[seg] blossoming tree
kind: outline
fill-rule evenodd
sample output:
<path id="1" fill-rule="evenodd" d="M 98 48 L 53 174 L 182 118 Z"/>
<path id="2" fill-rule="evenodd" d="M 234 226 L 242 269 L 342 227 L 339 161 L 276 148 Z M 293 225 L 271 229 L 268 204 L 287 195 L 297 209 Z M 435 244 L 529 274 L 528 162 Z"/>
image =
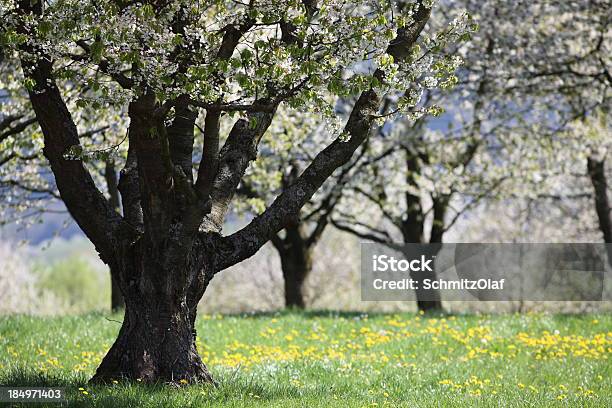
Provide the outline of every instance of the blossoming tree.
<path id="1" fill-rule="evenodd" d="M 586 199 L 592 200 L 605 243 L 612 235 L 605 162 L 610 150 L 609 125 L 602 124 L 602 111 L 608 113 L 610 100 L 610 71 L 609 2 L 529 1 L 519 5 L 491 0 L 465 0 L 452 3 L 468 10 L 480 24 L 480 29 L 462 49 L 461 54 L 467 62 L 458 75 L 458 84 L 449 94 L 433 89 L 432 96 L 449 109 L 443 120 L 429 118 L 397 130 L 401 136 L 392 143 L 388 141 L 369 154 L 386 159 L 351 178 L 344 200 L 350 202 L 333 219 L 337 227 L 368 240 L 390 245 L 395 242 L 440 243 L 446 231 L 467 211 L 491 199 L 532 200 L 564 202 Z M 441 308 L 439 296 L 434 291 L 416 293 L 419 308 Z M 592 185 L 592 193 L 586 193 L 584 181 L 573 177 L 577 174 L 588 177 Z M 372 217 L 371 203 L 379 210 Z M 424 84 L 437 85 L 433 77 Z M 577 122 L 587 122 L 587 126 L 580 126 Z M 454 125 L 445 130 L 446 122 Z M 369 206 L 359 205 L 369 201 Z"/>
<path id="2" fill-rule="evenodd" d="M 610 3 L 604 0 L 596 0 L 588 2 L 542 1 L 529 3 L 520 17 L 505 8 L 499 16 L 506 21 L 502 36 L 504 49 L 515 51 L 505 53 L 498 70 L 500 77 L 512 82 L 507 89 L 517 98 L 531 98 L 537 101 L 541 110 L 547 111 L 549 117 L 554 114 L 552 138 L 581 141 L 581 148 L 573 150 L 573 159 L 583 167 L 582 173 L 592 186 L 591 198 L 604 242 L 612 243 L 612 209 L 608 198 L 609 183 L 607 174 L 612 143 L 609 120 L 612 83 L 612 42 L 610 36 Z"/>
<path id="3" fill-rule="evenodd" d="M 3 24 L 1 35 L 4 52 L 18 56 L 23 72 L 23 83 L 43 134 L 44 152 L 65 206 L 113 272 L 126 301 L 126 313 L 119 335 L 92 379 L 101 382 L 118 378 L 180 382 L 212 380 L 195 347 L 196 306 L 214 275 L 253 254 L 291 219 L 334 171 L 348 161 L 356 149 L 368 138 L 373 123 L 380 118 L 381 100 L 392 90 L 408 90 L 427 72 L 443 77 L 453 74 L 450 64 L 446 64 L 441 43 L 461 38 L 472 26 L 460 19 L 427 36 L 421 36 L 434 4 L 431 0 L 400 2 L 313 0 L 189 1 L 88 1 L 60 0 L 48 3 L 35 0 L 1 0 Z M 342 133 L 316 154 L 307 168 L 270 205 L 242 229 L 226 237 L 221 234 L 223 222 L 244 172 L 257 155 L 258 145 L 274 119 L 279 105 L 331 114 L 328 95 L 357 95 Z M 110 106 L 129 117 L 127 158 L 118 183 L 124 210 L 121 216 L 100 192 L 85 160 L 74 116 L 87 105 L 97 109 Z M 69 110 L 64 93 L 66 85 L 94 92 L 95 97 L 82 100 L 76 108 Z M 226 136 L 219 131 L 222 115 L 239 115 Z M 372 68 L 343 76 L 344 68 L 366 62 Z M 201 112 L 205 114 L 202 138 L 195 139 L 195 124 Z M 201 144 L 202 154 L 196 171 L 192 172 L 194 145 Z M 417 100 L 407 97 L 406 109 L 419 109 Z"/>

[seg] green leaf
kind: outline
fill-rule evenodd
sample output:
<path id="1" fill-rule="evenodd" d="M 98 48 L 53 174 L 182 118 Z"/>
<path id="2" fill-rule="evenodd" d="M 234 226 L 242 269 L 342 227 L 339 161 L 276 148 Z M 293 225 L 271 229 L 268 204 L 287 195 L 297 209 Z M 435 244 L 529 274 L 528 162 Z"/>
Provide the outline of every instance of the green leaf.
<path id="1" fill-rule="evenodd" d="M 79 108 L 86 108 L 88 104 L 88 101 L 84 99 L 78 99 L 76 102 L 76 106 Z"/>
<path id="2" fill-rule="evenodd" d="M 92 43 L 92 44 L 90 48 L 92 60 L 96 63 L 98 63 L 102 60 L 103 46 L 102 42 L 98 40 L 97 40 Z"/>
<path id="3" fill-rule="evenodd" d="M 30 78 L 26 78 L 24 81 L 24 86 L 25 86 L 27 90 L 32 91 L 36 85 L 36 83 L 34 79 Z"/>

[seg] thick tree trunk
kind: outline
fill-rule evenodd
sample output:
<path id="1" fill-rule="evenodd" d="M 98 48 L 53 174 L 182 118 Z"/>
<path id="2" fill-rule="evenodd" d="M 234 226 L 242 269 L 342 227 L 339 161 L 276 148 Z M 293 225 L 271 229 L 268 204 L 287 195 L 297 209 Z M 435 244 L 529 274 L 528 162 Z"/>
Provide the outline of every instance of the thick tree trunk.
<path id="1" fill-rule="evenodd" d="M 213 382 L 211 375 L 200 358 L 196 346 L 195 318 L 196 314 L 195 305 L 188 302 L 186 290 L 172 282 L 170 274 L 155 270 L 152 265 L 159 265 L 160 260 L 149 262 L 141 260 L 134 264 L 142 265 L 143 270 L 136 270 L 134 274 L 124 273 L 119 283 L 125 294 L 126 305 L 124 320 L 117 339 L 105 357 L 91 381 L 97 383 L 106 383 L 119 379 L 138 380 L 147 383 L 163 382 L 179 384 L 184 380 L 190 383 L 197 382 Z"/>
<path id="2" fill-rule="evenodd" d="M 284 288 L 285 306 L 288 308 L 297 308 L 301 309 L 305 308 L 304 283 L 312 268 L 312 255 L 313 249 L 309 242 L 305 227 L 302 223 L 297 222 L 289 224 L 285 229 L 286 235 L 283 239 L 279 238 L 274 240 L 274 244 L 279 253 L 284 282 Z"/>
<path id="3" fill-rule="evenodd" d="M 91 382 L 106 383 L 118 379 L 139 380 L 147 383 L 160 382 L 170 382 L 178 384 L 183 380 L 194 382 L 212 382 L 212 377 L 198 355 L 195 343 L 195 331 L 186 302 L 178 300 L 171 302 L 148 298 L 127 298 L 124 321 L 117 339 L 105 357 Z"/>
<path id="4" fill-rule="evenodd" d="M 129 246 L 124 250 L 118 250 L 121 261 L 114 265 L 118 282 L 125 299 L 125 313 L 123 323 L 117 339 L 102 361 L 91 382 L 106 383 L 116 379 L 139 380 L 146 383 L 164 382 L 179 384 L 185 382 L 213 382 L 212 378 L 198 354 L 196 347 L 196 337 L 195 324 L 197 304 L 209 281 L 206 274 L 197 273 L 191 262 L 196 260 L 190 256 L 183 262 L 173 256 L 173 251 L 162 251 L 157 254 L 153 252 L 153 247 L 140 242 Z M 192 250 L 201 254 L 201 248 L 193 245 Z M 191 281 L 182 279 L 179 275 L 193 277 Z"/>

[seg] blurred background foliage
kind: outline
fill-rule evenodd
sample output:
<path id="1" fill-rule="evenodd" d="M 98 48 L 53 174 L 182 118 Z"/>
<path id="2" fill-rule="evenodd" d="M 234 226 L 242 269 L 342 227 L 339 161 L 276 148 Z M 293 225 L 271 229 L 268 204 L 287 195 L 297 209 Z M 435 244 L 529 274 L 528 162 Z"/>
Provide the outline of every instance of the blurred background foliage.
<path id="1" fill-rule="evenodd" d="M 56 238 L 36 246 L 11 244 L 0 240 L 0 300 L 0 314 L 71 315 L 93 312 L 109 313 L 110 295 L 110 278 L 106 267 L 98 259 L 95 250 L 87 240 L 78 236 L 70 239 Z M 307 278 L 305 292 L 309 309 L 353 310 L 395 312 L 416 310 L 415 302 L 362 302 L 360 298 L 359 265 L 360 257 L 358 240 L 350 235 L 334 230 L 325 235 L 315 258 L 313 272 Z M 269 243 L 257 255 L 219 275 L 213 280 L 200 305 L 200 311 L 204 313 L 236 313 L 277 310 L 284 308 L 283 281 L 280 263 L 273 247 Z M 610 302 L 459 302 L 446 301 L 445 308 L 450 313 L 481 312 L 485 313 L 529 311 L 544 311 L 570 313 L 603 312 L 612 311 Z"/>

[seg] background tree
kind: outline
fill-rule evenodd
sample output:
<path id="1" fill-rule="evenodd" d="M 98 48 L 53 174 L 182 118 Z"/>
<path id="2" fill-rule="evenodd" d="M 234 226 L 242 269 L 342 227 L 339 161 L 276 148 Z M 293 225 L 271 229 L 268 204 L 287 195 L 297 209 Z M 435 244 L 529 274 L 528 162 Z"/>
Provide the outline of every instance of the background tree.
<path id="1" fill-rule="evenodd" d="M 6 25 L 2 31 L 2 43 L 18 54 L 24 74 L 24 83 L 44 137 L 43 149 L 66 207 L 114 274 L 126 301 L 125 317 L 118 338 L 102 362 L 93 381 L 107 381 L 114 378 L 141 379 L 146 382 L 212 380 L 196 349 L 194 324 L 198 302 L 215 274 L 250 256 L 289 222 L 330 175 L 349 160 L 355 150 L 366 140 L 381 108 L 381 100 L 390 89 L 407 89 L 427 74 L 451 75 L 455 66 L 444 63 L 442 42 L 460 39 L 471 27 L 463 18 L 419 41 L 421 46 L 415 47 L 431 13 L 432 1 L 411 2 L 400 10 L 393 4 L 373 2 L 250 2 L 216 1 L 130 4 L 116 1 L 77 2 L 66 0 L 43 5 L 42 1 L 2 1 Z M 228 236 L 221 236 L 222 225 L 239 183 L 250 162 L 256 158 L 258 145 L 271 123 L 280 104 L 316 108 L 327 114 L 333 110 L 324 97 L 329 93 L 359 95 L 340 136 L 319 152 L 298 178 L 244 228 Z M 92 89 L 98 96 L 85 104 L 108 104 L 129 117 L 127 158 L 118 183 L 125 215 L 120 216 L 99 191 L 84 159 L 77 127 L 58 84 L 67 81 Z M 194 131 L 200 108 L 206 112 L 202 142 L 202 156 L 196 176 L 192 170 Z M 242 112 L 220 147 L 219 121 L 223 113 Z M 375 69 L 345 77 L 341 68 L 365 61 L 375 61 Z M 89 68 L 84 73 L 71 67 L 72 63 Z"/>
<path id="2" fill-rule="evenodd" d="M 609 235 L 610 213 L 604 157 L 610 154 L 606 137 L 592 135 L 575 139 L 576 122 L 609 110 L 610 71 L 609 4 L 599 1 L 578 3 L 549 1 L 506 4 L 497 1 L 470 0 L 460 2 L 480 24 L 480 29 L 461 51 L 466 60 L 465 69 L 459 72 L 459 85 L 449 94 L 436 93 L 432 97 L 447 99 L 442 105 L 451 107 L 444 121 L 429 119 L 420 125 L 420 134 L 439 132 L 445 135 L 428 144 L 426 136 L 401 139 L 396 148 L 404 151 L 404 157 L 399 159 L 390 154 L 388 160 L 398 160 L 395 166 L 383 162 L 382 171 L 373 166 L 360 177 L 369 177 L 364 184 L 378 186 L 374 191 L 357 189 L 349 208 L 354 209 L 359 200 L 367 200 L 378 207 L 380 218 L 364 217 L 361 209 L 343 214 L 335 220 L 336 226 L 366 239 L 388 244 L 400 240 L 404 242 L 441 242 L 444 233 L 467 210 L 472 209 L 485 199 L 534 199 L 562 201 L 585 198 L 584 185 L 567 186 L 567 178 L 576 172 L 575 162 L 586 163 L 586 171 L 578 171 L 591 179 L 594 194 L 590 194 L 605 241 Z M 424 303 L 417 300 L 420 308 L 441 308 L 440 301 Z M 394 178 L 391 169 L 398 169 L 405 179 Z M 444 122 L 454 125 L 454 129 L 439 131 Z M 482 171 L 483 159 L 488 156 L 489 169 Z M 429 299 L 440 299 L 435 293 L 421 294 Z M 465 205 L 453 204 L 453 196 Z M 478 177 L 460 179 L 470 173 Z M 566 191 L 558 192 L 559 186 L 564 186 Z M 412 133 L 416 126 L 408 126 Z"/>
<path id="3" fill-rule="evenodd" d="M 591 198 L 604 242 L 610 242 L 611 210 L 608 197 L 609 183 L 606 178 L 606 161 L 610 154 L 609 125 L 600 122 L 610 113 L 612 50 L 612 42 L 610 36 L 610 5 L 608 1 L 593 0 L 585 2 L 548 1 L 522 2 L 520 7 L 511 9 L 494 1 L 468 1 L 464 3 L 468 10 L 480 10 L 486 21 L 497 20 L 497 24 L 490 30 L 495 32 L 500 44 L 495 67 L 499 80 L 506 82 L 500 89 L 516 101 L 531 100 L 538 111 L 543 112 L 540 116 L 541 124 L 532 130 L 550 139 L 557 147 L 574 153 L 574 160 L 581 161 L 584 170 L 580 172 L 588 177 L 593 187 Z M 588 128 L 603 131 L 600 135 L 589 135 Z M 578 136 L 583 142 L 577 145 L 570 140 Z M 569 143 L 556 143 L 558 138 L 565 138 Z M 586 126 L 580 126 L 578 122 L 584 122 Z M 576 134 L 582 128 L 583 135 Z M 553 154 L 560 154 L 558 149 Z"/>
<path id="4" fill-rule="evenodd" d="M 271 126 L 271 132 L 275 136 L 263 141 L 259 160 L 247 172 L 238 190 L 245 199 L 244 205 L 236 208 L 256 213 L 273 201 L 275 197 L 290 187 L 319 150 L 327 144 L 334 132 L 334 122 L 322 120 L 318 114 L 289 115 L 281 111 L 276 122 Z M 331 215 L 339 202 L 348 180 L 359 170 L 355 164 L 365 165 L 361 160 L 367 140 L 351 160 L 335 172 L 331 177 L 300 210 L 298 215 L 284 226 L 283 230 L 273 236 L 270 240 L 279 256 L 283 279 L 284 291 L 285 307 L 302 308 L 306 307 L 305 282 L 312 271 L 316 247 L 330 223 Z M 342 116 L 341 107 L 345 103 L 339 103 L 335 110 Z"/>
<path id="5" fill-rule="evenodd" d="M 442 244 L 445 233 L 464 215 L 494 195 L 499 194 L 507 175 L 491 153 L 494 133 L 480 133 L 480 119 L 468 123 L 456 122 L 459 129 L 437 130 L 427 127 L 436 125 L 427 120 L 419 120 L 416 124 L 399 122 L 387 129 L 387 133 L 377 144 L 373 143 L 364 160 L 370 164 L 350 180 L 341 201 L 340 207 L 332 218 L 333 224 L 339 229 L 353 234 L 363 239 L 383 244 L 395 248 L 399 243 Z M 418 309 L 423 311 L 442 310 L 442 304 L 439 291 L 419 289 L 415 292 Z M 412 279 L 435 279 L 435 272 L 428 274 L 418 272 Z M 478 115 L 475 111 L 472 118 Z"/>
<path id="6" fill-rule="evenodd" d="M 449 81 L 444 82 L 435 77 L 428 77 L 421 91 L 432 106 L 449 106 L 448 112 L 437 111 L 435 116 L 421 118 L 410 115 L 401 116 L 386 123 L 371 142 L 362 160 L 369 164 L 351 179 L 332 222 L 338 228 L 366 240 L 380 243 L 395 248 L 400 243 L 441 244 L 445 234 L 462 216 L 479 205 L 484 200 L 500 194 L 504 180 L 509 177 L 507 166 L 501 166 L 506 150 L 503 139 L 508 120 L 501 107 L 504 101 L 491 95 L 490 85 L 492 81 L 489 65 L 494 57 L 494 39 L 489 35 L 484 35 L 479 31 L 474 39 L 456 52 L 470 62 Z M 415 292 L 418 309 L 423 311 L 442 310 L 442 303 L 439 290 L 424 290 L 420 284 L 420 289 Z M 427 273 L 420 272 L 412 277 L 416 280 L 435 279 L 435 272 Z M 444 91 L 457 83 L 452 92 Z M 388 110 L 394 111 L 393 103 Z"/>

